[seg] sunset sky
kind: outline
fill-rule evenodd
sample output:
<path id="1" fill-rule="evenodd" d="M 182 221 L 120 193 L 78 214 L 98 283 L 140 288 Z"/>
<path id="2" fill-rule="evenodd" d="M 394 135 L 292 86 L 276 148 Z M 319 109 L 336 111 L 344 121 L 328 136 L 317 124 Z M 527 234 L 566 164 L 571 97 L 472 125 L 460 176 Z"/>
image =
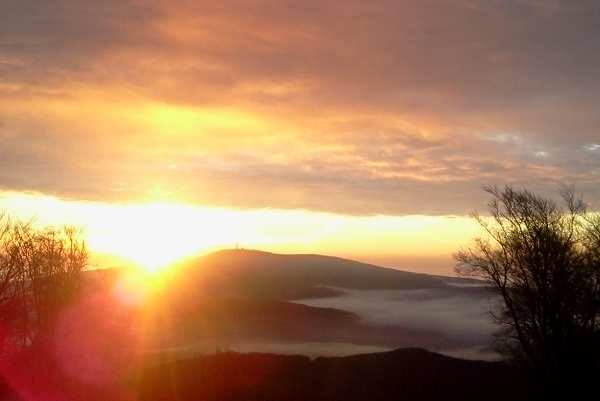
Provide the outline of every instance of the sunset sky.
<path id="1" fill-rule="evenodd" d="M 36 216 L 41 223 L 82 225 L 94 253 L 115 255 L 145 266 L 159 266 L 199 252 L 238 245 L 279 252 L 325 253 L 412 270 L 451 274 L 451 254 L 477 232 L 467 213 L 486 206 L 485 184 L 510 184 L 550 194 L 561 184 L 574 185 L 595 211 L 600 203 L 600 4 L 596 1 L 523 0 L 267 1 L 0 0 L 0 208 L 22 217 Z"/>

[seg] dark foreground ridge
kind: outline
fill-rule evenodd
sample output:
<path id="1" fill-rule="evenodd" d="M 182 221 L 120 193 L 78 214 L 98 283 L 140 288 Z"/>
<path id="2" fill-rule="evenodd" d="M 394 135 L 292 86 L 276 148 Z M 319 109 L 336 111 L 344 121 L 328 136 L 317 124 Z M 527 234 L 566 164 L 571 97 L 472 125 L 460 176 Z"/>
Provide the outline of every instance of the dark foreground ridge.
<path id="1" fill-rule="evenodd" d="M 529 398 L 524 390 L 524 381 L 515 370 L 502 363 L 496 362 L 470 361 L 448 357 L 420 349 L 407 348 L 388 352 L 344 357 L 311 359 L 301 356 L 287 356 L 267 354 L 248 354 L 224 353 L 187 360 L 161 364 L 145 371 L 141 383 L 141 401 L 189 400 L 224 401 L 330 401 L 427 400 L 516 400 Z"/>
<path id="2" fill-rule="evenodd" d="M 310 401 L 459 400 L 464 401 L 499 400 L 530 400 L 535 398 L 526 388 L 526 380 L 516 370 L 501 362 L 469 361 L 445 356 L 420 349 L 408 348 L 388 352 L 341 357 L 311 359 L 307 357 L 266 354 L 243 354 L 226 352 L 180 360 L 168 360 L 169 356 L 164 354 L 157 360 L 148 361 L 110 381 L 97 380 L 93 377 L 81 377 L 67 376 L 49 362 L 33 357 L 3 372 L 12 374 L 12 382 L 0 385 L 0 400 L 5 401 L 201 401 Z"/>

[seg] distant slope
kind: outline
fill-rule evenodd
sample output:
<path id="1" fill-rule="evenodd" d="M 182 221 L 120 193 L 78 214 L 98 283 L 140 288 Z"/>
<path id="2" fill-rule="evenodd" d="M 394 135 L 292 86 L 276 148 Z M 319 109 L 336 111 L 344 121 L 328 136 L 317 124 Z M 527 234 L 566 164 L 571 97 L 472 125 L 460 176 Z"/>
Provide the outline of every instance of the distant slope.
<path id="1" fill-rule="evenodd" d="M 204 291 L 240 296 L 259 296 L 283 299 L 294 299 L 318 296 L 335 295 L 335 291 L 324 287 L 335 287 L 353 289 L 437 289 L 449 287 L 442 278 L 425 274 L 407 272 L 375 266 L 335 257 L 316 255 L 284 255 L 248 250 L 223 250 L 187 262 L 174 269 L 174 278 L 181 278 L 180 285 L 184 282 L 198 290 L 198 285 Z"/>
<path id="2" fill-rule="evenodd" d="M 297 344 L 314 344 L 314 350 L 302 351 L 314 355 L 323 355 L 321 350 L 329 344 L 342 352 L 336 355 L 346 355 L 357 352 L 363 347 L 382 349 L 412 346 L 451 351 L 486 347 L 489 333 L 480 331 L 478 311 L 464 305 L 478 305 L 485 297 L 480 288 L 456 286 L 461 280 L 400 271 L 333 257 L 314 255 L 283 255 L 247 250 L 227 250 L 214 253 L 175 266 L 163 277 L 161 288 L 149 300 L 152 320 L 147 321 L 147 348 L 152 349 L 174 349 L 185 354 L 213 351 L 218 348 L 249 350 L 271 350 L 286 353 Z M 107 293 L 113 293 L 113 282 L 118 281 L 119 269 L 87 272 L 88 281 Z"/>

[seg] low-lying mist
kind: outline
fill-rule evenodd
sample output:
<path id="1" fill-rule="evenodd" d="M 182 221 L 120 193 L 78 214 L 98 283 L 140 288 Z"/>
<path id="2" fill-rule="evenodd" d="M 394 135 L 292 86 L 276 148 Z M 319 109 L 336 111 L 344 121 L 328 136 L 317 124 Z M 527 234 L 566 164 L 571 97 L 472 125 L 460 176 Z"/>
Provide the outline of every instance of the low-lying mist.
<path id="1" fill-rule="evenodd" d="M 398 326 L 410 329 L 442 333 L 451 339 L 450 343 L 440 345 L 438 351 L 466 357 L 489 358 L 494 356 L 489 347 L 496 327 L 489 316 L 489 311 L 496 306 L 498 299 L 484 287 L 473 286 L 454 289 L 375 290 L 362 290 L 339 288 L 333 288 L 343 294 L 333 297 L 300 300 L 296 302 L 311 306 L 333 308 L 356 313 L 365 324 L 385 327 Z M 465 352 L 461 353 L 462 348 Z"/>

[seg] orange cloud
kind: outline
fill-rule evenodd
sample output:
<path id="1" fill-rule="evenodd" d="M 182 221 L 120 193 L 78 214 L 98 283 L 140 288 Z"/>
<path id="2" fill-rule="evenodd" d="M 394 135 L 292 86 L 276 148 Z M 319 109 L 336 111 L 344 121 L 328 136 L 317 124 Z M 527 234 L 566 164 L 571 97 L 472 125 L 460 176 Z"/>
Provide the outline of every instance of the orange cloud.
<path id="1" fill-rule="evenodd" d="M 592 145 L 597 143 L 600 57 L 597 49 L 598 6 L 594 3 L 555 2 L 553 8 L 537 2 L 346 1 L 343 6 L 333 1 L 229 1 L 221 3 L 198 1 L 60 1 L 50 3 L 22 1 L 9 3 L 0 21 L 0 189 L 40 191 L 80 199 L 129 200 L 165 197 L 205 204 L 241 207 L 302 208 L 356 214 L 464 213 L 482 202 L 479 189 L 483 183 L 513 183 L 541 189 L 554 188 L 558 182 L 574 183 L 594 202 L 600 201 L 600 156 Z"/>

